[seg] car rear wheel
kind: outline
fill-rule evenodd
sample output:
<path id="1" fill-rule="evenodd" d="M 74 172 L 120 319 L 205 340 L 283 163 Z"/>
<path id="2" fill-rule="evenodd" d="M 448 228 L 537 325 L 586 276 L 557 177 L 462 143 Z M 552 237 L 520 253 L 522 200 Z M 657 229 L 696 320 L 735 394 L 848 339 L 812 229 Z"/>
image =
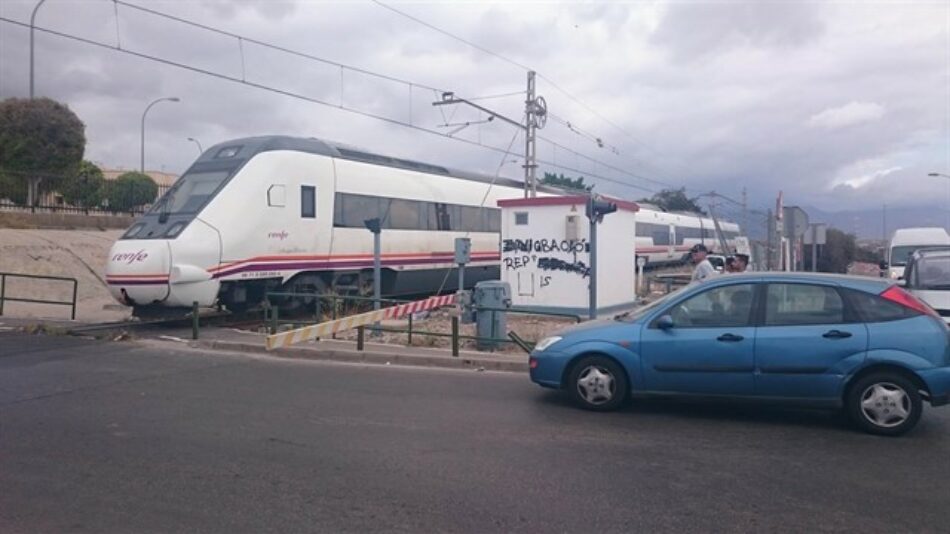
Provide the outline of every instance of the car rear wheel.
<path id="1" fill-rule="evenodd" d="M 885 372 L 871 374 L 857 381 L 849 390 L 846 406 L 850 419 L 859 427 L 867 432 L 880 435 L 895 436 L 901 435 L 911 430 L 920 419 L 923 407 L 922 400 L 917 387 L 912 381 L 898 374 Z"/>
<path id="2" fill-rule="evenodd" d="M 629 389 L 627 378 L 622 368 L 612 359 L 601 356 L 587 356 L 574 365 L 570 373 L 567 386 L 572 397 L 577 405 L 585 409 L 595 411 L 610 411 L 621 407 L 628 397 Z"/>

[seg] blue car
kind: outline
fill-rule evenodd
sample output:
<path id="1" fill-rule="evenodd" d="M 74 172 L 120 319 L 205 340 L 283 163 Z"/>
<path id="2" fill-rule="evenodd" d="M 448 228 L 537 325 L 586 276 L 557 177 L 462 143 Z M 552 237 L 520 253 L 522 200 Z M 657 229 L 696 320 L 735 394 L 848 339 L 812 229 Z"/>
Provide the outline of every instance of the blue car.
<path id="1" fill-rule="evenodd" d="M 950 402 L 950 330 L 938 314 L 907 291 L 887 280 L 833 275 L 794 273 L 752 273 L 714 277 L 694 284 L 633 311 L 606 320 L 590 321 L 538 342 L 530 357 L 530 379 L 541 386 L 566 390 L 581 408 L 599 411 L 615 410 L 632 397 L 684 397 L 756 400 L 843 409 L 862 430 L 881 435 L 901 435 L 915 426 L 921 416 L 924 400 L 936 407 Z"/>

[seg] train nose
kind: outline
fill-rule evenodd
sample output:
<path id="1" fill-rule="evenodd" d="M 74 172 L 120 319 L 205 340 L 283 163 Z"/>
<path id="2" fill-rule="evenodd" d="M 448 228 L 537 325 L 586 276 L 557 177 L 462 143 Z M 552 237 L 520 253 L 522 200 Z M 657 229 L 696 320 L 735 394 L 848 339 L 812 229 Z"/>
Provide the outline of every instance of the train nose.
<path id="1" fill-rule="evenodd" d="M 113 297 L 121 303 L 130 306 L 146 306 L 163 302 L 169 296 L 169 281 L 171 257 L 167 240 L 120 240 L 113 245 L 106 268 L 106 281 Z"/>

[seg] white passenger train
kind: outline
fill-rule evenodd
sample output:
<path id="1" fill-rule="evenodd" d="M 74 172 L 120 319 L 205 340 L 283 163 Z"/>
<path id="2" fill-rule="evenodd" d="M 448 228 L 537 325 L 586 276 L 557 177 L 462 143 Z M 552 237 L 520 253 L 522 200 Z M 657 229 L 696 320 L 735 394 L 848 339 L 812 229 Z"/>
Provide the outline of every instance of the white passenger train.
<path id="1" fill-rule="evenodd" d="M 382 292 L 390 296 L 455 290 L 454 238 L 468 236 L 472 241 L 471 263 L 466 267 L 466 285 L 499 277 L 500 249 L 500 214 L 496 200 L 522 196 L 522 182 L 452 170 L 439 166 L 388 157 L 314 139 L 272 136 L 240 139 L 219 144 L 204 152 L 175 185 L 114 244 L 106 269 L 106 279 L 114 298 L 141 311 L 154 308 L 222 305 L 236 310 L 259 302 L 269 290 L 309 291 L 366 291 L 372 285 L 373 237 L 363 221 L 378 217 L 382 222 Z M 715 239 L 688 235 L 681 228 L 708 228 L 712 223 L 688 223 L 689 216 L 643 210 L 640 216 L 651 233 L 641 237 L 644 252 L 659 260 L 668 260 L 695 242 L 713 243 Z M 653 226 L 662 227 L 662 234 L 654 233 Z"/>
<path id="2" fill-rule="evenodd" d="M 737 252 L 749 255 L 748 240 L 741 233 L 739 225 L 728 221 L 719 221 L 719 229 L 723 233 L 720 241 L 716 228 L 716 223 L 713 219 L 684 213 L 665 212 L 653 206 L 642 205 L 636 219 L 636 255 L 648 257 L 647 266 L 658 266 L 666 264 L 680 263 L 686 260 L 690 249 L 697 244 L 703 244 L 713 253 L 728 254 Z M 722 249 L 721 241 L 726 241 L 727 250 Z"/>

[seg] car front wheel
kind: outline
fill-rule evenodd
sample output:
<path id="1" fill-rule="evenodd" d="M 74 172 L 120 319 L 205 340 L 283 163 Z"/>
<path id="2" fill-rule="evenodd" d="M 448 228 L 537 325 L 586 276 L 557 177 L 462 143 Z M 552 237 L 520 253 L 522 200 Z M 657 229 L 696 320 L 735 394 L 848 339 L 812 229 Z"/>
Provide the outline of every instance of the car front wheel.
<path id="1" fill-rule="evenodd" d="M 873 434 L 892 436 L 901 435 L 911 430 L 920 419 L 923 407 L 921 397 L 915 384 L 910 380 L 898 374 L 890 373 L 875 373 L 862 378 L 850 388 L 846 402 L 846 408 L 852 421 L 863 430 Z"/>
<path id="2" fill-rule="evenodd" d="M 619 408 L 627 399 L 629 388 L 626 375 L 621 367 L 612 359 L 602 356 L 587 356 L 574 365 L 570 373 L 567 386 L 574 401 L 582 408 L 595 411 L 610 411 Z"/>

